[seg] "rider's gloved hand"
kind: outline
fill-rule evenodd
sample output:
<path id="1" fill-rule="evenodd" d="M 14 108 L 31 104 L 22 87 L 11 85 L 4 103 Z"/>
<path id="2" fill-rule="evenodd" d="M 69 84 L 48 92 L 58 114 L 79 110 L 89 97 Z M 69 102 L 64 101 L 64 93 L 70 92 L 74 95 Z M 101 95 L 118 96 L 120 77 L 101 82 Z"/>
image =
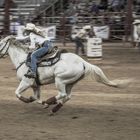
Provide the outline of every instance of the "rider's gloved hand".
<path id="1" fill-rule="evenodd" d="M 17 38 L 13 35 L 11 35 L 10 34 L 9 39 L 15 39 Z"/>
<path id="2" fill-rule="evenodd" d="M 29 52 L 32 52 L 36 50 L 37 49 L 31 46 L 29 46 Z"/>

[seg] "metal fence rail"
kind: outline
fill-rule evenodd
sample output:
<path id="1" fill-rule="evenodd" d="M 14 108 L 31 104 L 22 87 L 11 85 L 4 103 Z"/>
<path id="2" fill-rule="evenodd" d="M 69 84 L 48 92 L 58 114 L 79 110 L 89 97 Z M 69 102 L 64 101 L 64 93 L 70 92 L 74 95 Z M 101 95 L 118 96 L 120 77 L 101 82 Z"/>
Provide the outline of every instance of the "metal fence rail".
<path id="1" fill-rule="evenodd" d="M 46 17 L 42 17 L 42 18 L 38 20 L 34 20 L 34 23 L 37 25 L 46 27 L 48 26 L 55 25 L 56 27 L 56 37 L 58 41 L 61 41 L 66 42 L 71 40 L 71 34 L 72 26 L 75 25 L 80 26 L 78 27 L 83 27 L 85 25 L 99 26 L 103 26 L 106 25 L 110 27 L 110 36 L 109 40 L 123 40 L 125 37 L 126 36 L 125 31 L 125 26 L 126 24 L 124 18 L 125 20 L 125 16 L 123 15 L 120 17 L 116 17 L 115 20 L 119 20 L 121 19 L 122 19 L 121 23 L 120 20 L 117 25 L 117 23 L 116 21 L 114 22 L 110 22 L 109 20 L 105 19 L 109 17 L 101 16 L 97 16 L 99 17 L 94 16 L 86 17 L 77 17 L 77 22 L 73 23 L 71 23 L 71 17 L 62 16 Z M 129 27 L 129 35 L 131 35 L 131 30 Z M 24 23 L 27 23 L 29 21 L 24 21 Z M 14 22 L 11 19 L 10 23 Z M 20 25 L 16 25 L 14 26 L 18 26 Z M 23 25 L 25 24 L 20 24 Z M 1 24 L 0 27 L 2 26 Z"/>

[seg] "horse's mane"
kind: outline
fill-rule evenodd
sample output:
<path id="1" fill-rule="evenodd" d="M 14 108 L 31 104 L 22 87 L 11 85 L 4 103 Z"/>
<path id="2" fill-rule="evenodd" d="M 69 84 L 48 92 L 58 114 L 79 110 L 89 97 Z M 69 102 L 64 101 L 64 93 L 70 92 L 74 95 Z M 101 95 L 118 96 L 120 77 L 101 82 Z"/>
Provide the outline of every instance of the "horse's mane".
<path id="1" fill-rule="evenodd" d="M 26 45 L 21 42 L 17 40 L 13 39 L 12 42 L 13 45 L 16 46 L 18 47 L 16 48 L 21 48 L 26 54 L 28 46 L 29 45 Z"/>

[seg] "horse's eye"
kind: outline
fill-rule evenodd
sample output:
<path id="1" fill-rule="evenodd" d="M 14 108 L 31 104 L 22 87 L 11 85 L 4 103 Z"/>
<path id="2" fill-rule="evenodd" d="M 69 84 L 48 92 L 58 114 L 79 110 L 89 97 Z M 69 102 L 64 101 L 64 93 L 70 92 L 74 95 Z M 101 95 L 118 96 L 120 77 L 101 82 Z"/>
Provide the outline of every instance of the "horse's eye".
<path id="1" fill-rule="evenodd" d="M 4 42 L 2 42 L 1 41 L 0 46 L 2 46 L 6 43 Z"/>

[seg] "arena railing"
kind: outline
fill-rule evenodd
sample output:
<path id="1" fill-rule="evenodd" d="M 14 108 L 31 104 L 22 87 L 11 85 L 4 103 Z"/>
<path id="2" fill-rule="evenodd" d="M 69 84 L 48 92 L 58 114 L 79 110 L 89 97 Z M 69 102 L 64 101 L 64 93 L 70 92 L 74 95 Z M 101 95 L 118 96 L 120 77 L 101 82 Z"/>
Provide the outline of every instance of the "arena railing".
<path id="1" fill-rule="evenodd" d="M 68 42 L 71 41 L 71 29 L 73 25 L 81 26 L 81 27 L 88 24 L 89 26 L 89 24 L 93 26 L 101 26 L 108 25 L 110 28 L 110 36 L 109 40 L 113 40 L 112 39 L 116 41 L 119 40 L 119 41 L 121 40 L 123 41 L 126 35 L 125 32 L 125 21 L 119 22 L 118 21 L 118 25 L 115 21 L 115 23 L 106 22 L 108 21 L 105 19 L 109 17 L 101 16 L 97 16 L 99 17 L 94 16 L 88 17 L 77 17 L 77 22 L 75 23 L 71 23 L 71 17 L 61 16 L 62 17 L 55 16 L 57 17 L 53 16 L 55 17 L 43 17 L 40 19 L 34 20 L 34 23 L 41 26 L 47 26 L 56 25 L 56 29 L 57 36 L 56 36 L 58 41 Z M 118 18 L 116 17 L 117 20 L 121 19 L 118 16 Z M 28 22 L 30 21 L 24 21 L 24 23 Z M 100 21 L 100 23 L 98 22 L 94 22 L 96 21 Z M 1 26 L 0 24 L 0 30 L 1 28 L 2 24 Z M 129 28 L 129 33 L 131 33 Z M 123 15 L 122 18 L 125 18 Z M 131 34 L 130 35 L 131 37 Z"/>
<path id="2" fill-rule="evenodd" d="M 108 25 L 110 28 L 110 38 L 114 36 L 114 39 L 116 35 L 116 39 L 120 38 L 121 40 L 122 36 L 125 36 L 125 23 L 126 25 L 124 18 L 126 17 L 122 16 L 121 18 L 123 19 L 120 19 L 120 17 L 116 17 L 115 20 L 120 20 L 117 25 L 117 22 L 112 23 L 107 19 L 108 17 L 102 16 L 98 16 L 98 17 L 94 16 L 90 17 L 77 17 L 77 22 L 72 24 L 71 21 L 71 17 L 43 17 L 43 21 L 42 25 L 44 26 L 47 25 L 45 26 L 52 25 L 56 25 L 58 29 L 61 29 L 61 32 L 65 32 L 65 33 L 67 37 L 67 33 L 69 33 L 72 26 L 74 25 L 83 26 L 89 24 L 87 25 L 91 24 L 93 26 L 101 26 Z M 42 19 L 34 21 L 40 23 L 41 23 Z M 100 22 L 97 22 L 98 21 Z M 64 30 L 66 31 L 63 31 Z"/>

